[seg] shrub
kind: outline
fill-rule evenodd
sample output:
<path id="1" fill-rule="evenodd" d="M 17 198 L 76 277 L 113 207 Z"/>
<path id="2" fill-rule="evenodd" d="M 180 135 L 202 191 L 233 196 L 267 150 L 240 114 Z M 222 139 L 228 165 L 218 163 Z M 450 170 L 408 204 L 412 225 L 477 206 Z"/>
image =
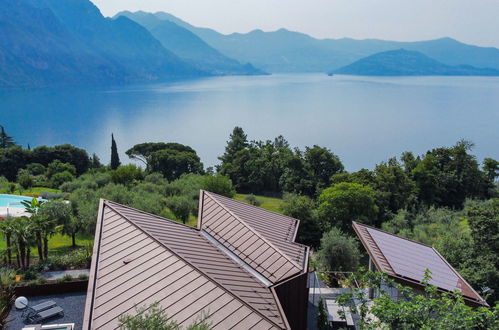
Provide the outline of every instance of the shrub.
<path id="1" fill-rule="evenodd" d="M 63 270 L 75 268 L 86 268 L 90 267 L 91 259 L 91 252 L 87 249 L 78 249 L 63 255 L 50 256 L 48 260 L 44 262 L 44 266 L 45 266 L 52 270 Z"/>
<path id="2" fill-rule="evenodd" d="M 78 277 L 78 279 L 83 281 L 84 280 L 88 280 L 89 276 L 88 278 L 88 275 L 84 274 L 80 274 Z"/>
<path id="3" fill-rule="evenodd" d="M 111 171 L 111 176 L 112 180 L 115 184 L 119 184 L 128 185 L 134 182 L 134 181 L 143 179 L 144 175 L 142 169 L 132 164 L 124 166 L 120 166 L 115 170 Z"/>
<path id="4" fill-rule="evenodd" d="M 74 176 L 76 175 L 76 167 L 68 163 L 64 163 L 59 160 L 54 160 L 48 165 L 46 173 L 47 177 L 50 179 L 55 175 L 58 173 L 68 172 Z"/>
<path id="5" fill-rule="evenodd" d="M 233 186 L 232 182 L 230 178 L 222 175 L 209 175 L 204 178 L 203 189 L 217 194 L 231 198 L 236 194 L 236 192 Z"/>
<path id="6" fill-rule="evenodd" d="M 21 170 L 18 175 L 17 180 L 17 181 L 21 187 L 25 190 L 27 190 L 31 188 L 33 186 L 34 182 L 33 176 L 23 170 Z"/>
<path id="7" fill-rule="evenodd" d="M 251 194 L 245 197 L 245 201 L 252 205 L 256 206 L 260 206 L 262 203 L 255 195 Z"/>
<path id="8" fill-rule="evenodd" d="M 73 174 L 68 171 L 64 171 L 64 172 L 57 173 L 52 176 L 51 179 L 51 183 L 52 187 L 57 189 L 58 188 L 64 183 L 72 181 L 75 178 Z"/>
<path id="9" fill-rule="evenodd" d="M 45 174 L 46 168 L 42 164 L 38 163 L 31 163 L 26 166 L 27 171 L 31 174 L 35 176 L 41 175 Z"/>

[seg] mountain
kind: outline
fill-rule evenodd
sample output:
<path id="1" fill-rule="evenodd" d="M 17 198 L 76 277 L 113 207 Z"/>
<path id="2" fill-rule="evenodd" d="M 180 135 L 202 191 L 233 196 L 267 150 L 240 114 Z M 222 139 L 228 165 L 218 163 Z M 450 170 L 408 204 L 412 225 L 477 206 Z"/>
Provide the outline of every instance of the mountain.
<path id="1" fill-rule="evenodd" d="M 170 21 L 189 30 L 197 35 L 207 43 L 225 55 L 244 63 L 249 62 L 257 67 L 269 72 L 325 72 L 339 68 L 370 55 L 385 51 L 401 49 L 401 48 L 420 52 L 447 65 L 467 65 L 499 69 L 499 49 L 491 47 L 480 47 L 465 44 L 450 38 L 445 38 L 427 41 L 413 42 L 397 42 L 373 39 L 357 40 L 347 38 L 337 39 L 317 39 L 304 34 L 283 29 L 272 32 L 265 32 L 258 30 L 243 34 L 237 33 L 226 35 L 217 32 L 211 29 L 195 27 L 168 13 L 159 12 L 153 15 L 161 19 Z"/>
<path id="2" fill-rule="evenodd" d="M 120 84 L 130 82 L 145 82 L 179 77 L 207 75 L 209 74 L 188 64 L 162 46 L 145 28 L 131 20 L 124 17 L 114 20 L 103 17 L 97 7 L 87 0 L 1 0 L 0 5 L 0 88 L 22 88 L 98 84 Z"/>
<path id="3" fill-rule="evenodd" d="M 364 58 L 344 67 L 334 71 L 335 74 L 341 74 L 371 76 L 433 76 L 437 75 L 442 76 L 467 76 L 471 75 L 478 76 L 499 76 L 499 70 L 478 68 L 466 65 L 454 66 L 447 65 L 433 59 L 419 52 L 402 49 L 390 51 L 382 52 Z"/>
<path id="4" fill-rule="evenodd" d="M 194 33 L 185 28 L 178 25 L 172 21 L 161 19 L 151 13 L 140 12 L 133 13 L 125 11 L 117 14 L 114 18 L 126 17 L 145 27 L 163 46 L 193 66 L 216 75 L 245 75 L 262 74 L 263 72 L 255 68 L 250 64 L 243 65 L 237 61 L 223 55 L 217 50 L 210 46 Z"/>

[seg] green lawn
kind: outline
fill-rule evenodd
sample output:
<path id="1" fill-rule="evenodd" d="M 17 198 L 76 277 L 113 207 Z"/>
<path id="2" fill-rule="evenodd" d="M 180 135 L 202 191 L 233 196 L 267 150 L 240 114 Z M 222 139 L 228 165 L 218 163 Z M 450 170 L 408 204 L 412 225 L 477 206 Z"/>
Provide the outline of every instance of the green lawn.
<path id="1" fill-rule="evenodd" d="M 256 196 L 257 200 L 261 202 L 262 204 L 258 207 L 279 213 L 283 213 L 282 212 L 280 208 L 283 202 L 283 200 L 279 198 L 275 198 L 262 196 Z M 237 195 L 233 198 L 235 199 L 243 202 L 248 203 L 245 199 L 248 194 L 235 194 Z"/>
<path id="2" fill-rule="evenodd" d="M 60 234 L 56 234 L 50 238 L 49 243 L 49 255 L 54 253 L 57 254 L 63 253 L 68 250 L 71 246 L 71 237 Z M 93 244 L 94 238 L 91 236 L 77 235 L 76 240 L 77 245 L 81 246 L 85 246 L 89 244 Z M 0 251 L 5 249 L 6 245 L 5 238 L 1 236 L 0 241 Z M 37 255 L 37 249 L 32 247 L 32 255 L 35 256 Z"/>

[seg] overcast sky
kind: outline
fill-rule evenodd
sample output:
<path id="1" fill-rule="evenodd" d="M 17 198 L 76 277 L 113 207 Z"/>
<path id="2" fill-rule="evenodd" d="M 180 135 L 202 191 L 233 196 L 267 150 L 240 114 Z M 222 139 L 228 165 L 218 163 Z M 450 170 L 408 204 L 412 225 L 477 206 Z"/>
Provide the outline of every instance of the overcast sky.
<path id="1" fill-rule="evenodd" d="M 464 42 L 478 45 L 499 47 L 499 0 L 91 0 L 100 8 L 104 15 L 111 16 L 122 10 L 162 11 L 168 12 L 196 26 L 209 27 L 223 33 L 246 32 L 259 28 L 265 31 L 270 31 L 282 28 L 306 33 L 318 38 L 332 38 L 349 37 L 358 39 L 375 38 L 403 41 L 426 40 L 448 36 Z"/>

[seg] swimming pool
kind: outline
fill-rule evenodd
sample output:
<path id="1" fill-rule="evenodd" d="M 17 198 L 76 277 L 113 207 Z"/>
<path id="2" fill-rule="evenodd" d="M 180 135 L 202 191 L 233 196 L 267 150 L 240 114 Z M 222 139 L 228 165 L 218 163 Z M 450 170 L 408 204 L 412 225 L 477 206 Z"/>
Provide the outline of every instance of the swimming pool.
<path id="1" fill-rule="evenodd" d="M 24 206 L 20 203 L 23 201 L 31 201 L 33 197 L 24 196 L 12 195 L 0 194 L 0 207 L 7 207 L 24 208 Z"/>

